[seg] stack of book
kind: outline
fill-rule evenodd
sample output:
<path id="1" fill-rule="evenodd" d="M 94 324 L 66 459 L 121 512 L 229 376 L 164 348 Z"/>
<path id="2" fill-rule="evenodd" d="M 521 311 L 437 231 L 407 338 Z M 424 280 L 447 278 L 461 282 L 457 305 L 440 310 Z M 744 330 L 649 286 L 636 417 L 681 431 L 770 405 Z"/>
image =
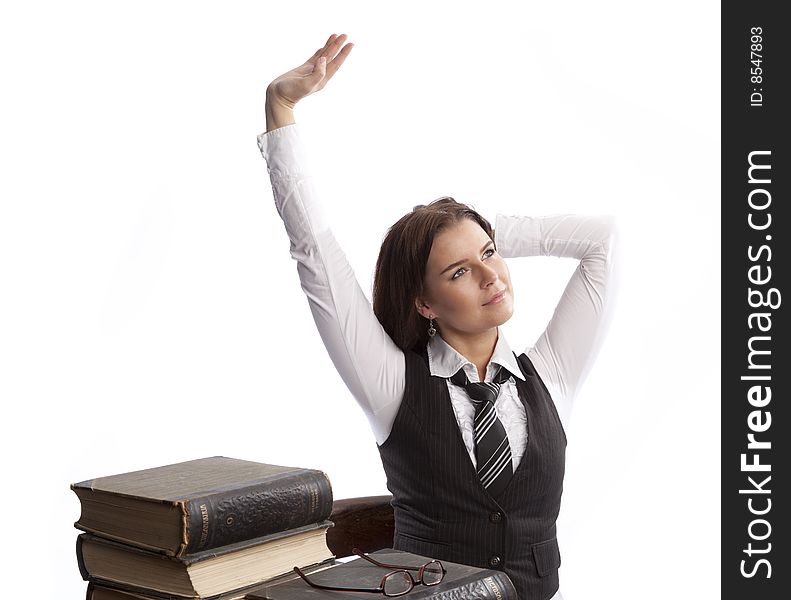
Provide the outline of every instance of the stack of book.
<path id="1" fill-rule="evenodd" d="M 71 486 L 81 502 L 81 516 L 74 526 L 83 531 L 77 538 L 77 561 L 83 578 L 89 582 L 87 600 L 115 600 L 177 598 L 233 600 L 242 598 L 262 584 L 282 574 L 291 573 L 294 566 L 306 567 L 330 563 L 334 557 L 326 545 L 326 530 L 331 527 L 332 491 L 328 477 L 319 470 L 271 465 L 223 457 L 212 457 L 76 483 Z"/>

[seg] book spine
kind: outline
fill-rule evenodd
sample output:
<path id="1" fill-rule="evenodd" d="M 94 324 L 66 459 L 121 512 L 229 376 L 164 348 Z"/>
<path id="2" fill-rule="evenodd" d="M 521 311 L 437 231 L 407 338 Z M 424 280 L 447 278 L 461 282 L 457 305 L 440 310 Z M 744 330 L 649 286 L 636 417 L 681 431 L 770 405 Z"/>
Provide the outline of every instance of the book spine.
<path id="1" fill-rule="evenodd" d="M 76 542 L 76 552 L 78 567 L 80 573 L 83 580 L 88 581 L 89 579 L 89 574 L 85 564 L 82 550 L 83 538 L 82 536 L 78 536 Z"/>
<path id="2" fill-rule="evenodd" d="M 480 575 L 475 579 L 464 582 L 460 582 L 454 587 L 437 591 L 428 596 L 426 600 L 458 600 L 462 598 L 481 600 L 519 600 L 513 584 L 504 572 L 493 571 L 481 577 Z"/>
<path id="3" fill-rule="evenodd" d="M 185 542 L 178 552 L 178 556 L 195 553 L 323 521 L 331 514 L 333 497 L 329 480 L 323 472 L 316 470 L 303 470 L 249 487 L 211 494 L 197 499 L 191 499 L 185 504 L 187 529 Z"/>
<path id="4" fill-rule="evenodd" d="M 121 597 L 131 600 L 195 600 L 191 597 L 179 596 L 146 588 L 130 586 L 114 581 L 107 581 L 93 577 L 89 580 L 86 600 L 93 600 L 95 594 L 104 597 L 110 596 L 115 600 Z M 210 600 L 210 598 L 202 598 L 199 600 Z M 221 596 L 211 597 L 213 598 L 220 598 Z M 241 594 L 237 597 L 242 598 Z"/>

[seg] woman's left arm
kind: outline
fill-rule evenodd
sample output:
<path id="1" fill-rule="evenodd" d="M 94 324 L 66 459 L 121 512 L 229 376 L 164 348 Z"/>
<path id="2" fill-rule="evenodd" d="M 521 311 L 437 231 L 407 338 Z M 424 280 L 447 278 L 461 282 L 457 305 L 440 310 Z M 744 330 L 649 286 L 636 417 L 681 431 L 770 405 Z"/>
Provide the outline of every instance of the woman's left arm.
<path id="1" fill-rule="evenodd" d="M 545 217 L 511 217 L 499 215 L 495 226 L 497 251 L 504 257 L 531 256 L 553 256 L 579 259 L 579 263 L 568 282 L 564 291 L 546 328 L 534 346 L 527 351 L 528 356 L 552 394 L 562 420 L 566 425 L 574 397 L 594 360 L 606 332 L 615 293 L 614 253 L 616 246 L 616 230 L 614 218 L 598 216 L 564 215 Z"/>

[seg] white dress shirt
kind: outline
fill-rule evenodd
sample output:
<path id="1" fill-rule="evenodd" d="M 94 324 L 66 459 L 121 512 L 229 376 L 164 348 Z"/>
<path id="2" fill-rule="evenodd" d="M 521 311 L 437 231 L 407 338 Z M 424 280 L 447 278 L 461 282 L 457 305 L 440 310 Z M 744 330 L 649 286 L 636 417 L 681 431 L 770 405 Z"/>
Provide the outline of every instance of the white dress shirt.
<path id="1" fill-rule="evenodd" d="M 259 147 L 267 163 L 276 206 L 291 242 L 291 256 L 296 260 L 299 276 L 320 334 L 338 372 L 365 413 L 379 445 L 388 438 L 405 389 L 405 365 L 403 353 L 386 334 L 329 227 L 313 185 L 296 123 L 257 136 Z M 565 429 L 573 399 L 601 343 L 613 294 L 611 260 L 615 231 L 612 218 L 569 215 L 542 217 L 518 217 L 498 215 L 495 224 L 496 248 L 503 257 L 551 255 L 579 259 L 578 268 L 574 271 L 544 332 L 526 352 L 552 396 Z M 496 405 L 511 442 L 515 468 L 525 448 L 525 414 L 513 383 L 504 384 Z M 431 374 L 448 378 L 463 367 L 470 381 L 479 381 L 476 367 L 437 336 L 428 345 L 429 366 Z M 462 388 L 448 383 L 454 410 L 473 462 L 474 454 L 471 439 L 472 406 Z M 500 365 L 505 367 L 515 376 L 523 378 L 501 329 L 485 378 L 489 382 Z"/>
<path id="2" fill-rule="evenodd" d="M 296 123 L 258 135 L 258 144 L 268 168 L 276 207 L 289 236 L 291 256 L 296 260 L 300 280 L 321 337 L 339 373 L 367 417 L 379 445 L 389 436 L 405 390 L 405 357 L 383 329 L 326 221 L 310 176 Z M 570 257 L 579 261 L 541 337 L 525 351 L 549 391 L 566 430 L 572 402 L 600 346 L 609 317 L 614 292 L 612 262 L 615 233 L 613 218 L 570 215 L 523 217 L 497 215 L 495 226 L 495 244 L 502 257 L 539 256 Z M 503 385 L 495 406 L 511 444 L 514 471 L 518 465 L 527 443 L 526 414 L 512 378 L 524 379 L 502 331 L 498 329 L 498 339 L 484 378 L 489 382 L 501 365 L 509 370 L 513 377 Z M 476 367 L 437 335 L 429 341 L 427 349 L 430 373 L 447 379 L 462 367 L 471 382 L 479 381 Z M 451 404 L 471 460 L 475 463 L 473 436 L 474 407 L 464 389 L 448 382 Z"/>

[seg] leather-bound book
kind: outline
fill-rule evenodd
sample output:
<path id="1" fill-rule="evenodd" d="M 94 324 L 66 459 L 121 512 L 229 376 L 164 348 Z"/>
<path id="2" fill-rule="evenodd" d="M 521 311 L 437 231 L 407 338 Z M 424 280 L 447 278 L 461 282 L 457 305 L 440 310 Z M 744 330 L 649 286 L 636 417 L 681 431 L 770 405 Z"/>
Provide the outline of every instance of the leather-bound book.
<path id="1" fill-rule="evenodd" d="M 165 594 L 161 595 L 149 590 L 143 591 L 137 590 L 133 588 L 125 588 L 120 584 L 99 583 L 89 582 L 85 600 L 172 600 L 173 596 Z M 261 587 L 260 585 L 238 590 L 234 590 L 207 598 L 202 598 L 199 600 L 243 600 L 246 594 Z"/>
<path id="2" fill-rule="evenodd" d="M 333 525 L 329 520 L 324 522 L 179 557 L 172 557 L 86 533 L 79 535 L 77 542 L 77 559 L 82 578 L 92 583 L 114 588 L 148 597 L 181 598 L 187 599 L 238 598 L 241 591 L 292 571 L 295 565 L 308 566 L 332 560 L 333 556 L 326 544 L 326 530 Z"/>
<path id="3" fill-rule="evenodd" d="M 447 572 L 437 585 L 415 585 L 403 598 L 410 600 L 426 599 L 437 600 L 517 600 L 517 594 L 512 582 L 504 572 L 490 569 L 486 569 L 444 561 L 440 561 Z M 380 586 L 383 577 L 395 569 L 379 567 L 359 557 L 348 562 L 331 566 L 309 574 L 310 581 L 320 585 L 336 587 L 374 589 Z M 377 598 L 374 594 L 349 591 L 330 591 L 312 587 L 298 576 L 279 583 L 265 583 L 262 588 L 252 591 L 244 597 L 248 600 L 316 600 Z M 368 554 L 381 563 L 399 566 L 418 567 L 428 562 L 432 558 L 387 548 Z M 417 571 L 409 571 L 414 579 L 418 579 Z M 379 599 L 386 597 L 379 593 Z"/>
<path id="4" fill-rule="evenodd" d="M 74 526 L 86 532 L 171 556 L 179 557 L 325 521 L 332 511 L 332 491 L 328 477 L 321 470 L 273 465 L 224 457 L 212 457 L 89 480 L 70 486 L 81 501 L 81 516 Z"/>
<path id="5" fill-rule="evenodd" d="M 89 580 L 86 596 L 86 600 L 174 600 L 174 595 L 158 592 L 154 590 L 130 586 L 116 582 Z M 264 589 L 264 586 L 271 585 L 276 582 L 285 581 L 296 577 L 292 570 L 282 575 L 268 580 L 264 583 L 223 592 L 213 596 L 200 597 L 196 600 L 244 600 L 247 595 Z M 334 563 L 333 557 L 319 563 L 303 566 L 304 572 L 310 573 L 318 569 L 322 569 Z"/>

